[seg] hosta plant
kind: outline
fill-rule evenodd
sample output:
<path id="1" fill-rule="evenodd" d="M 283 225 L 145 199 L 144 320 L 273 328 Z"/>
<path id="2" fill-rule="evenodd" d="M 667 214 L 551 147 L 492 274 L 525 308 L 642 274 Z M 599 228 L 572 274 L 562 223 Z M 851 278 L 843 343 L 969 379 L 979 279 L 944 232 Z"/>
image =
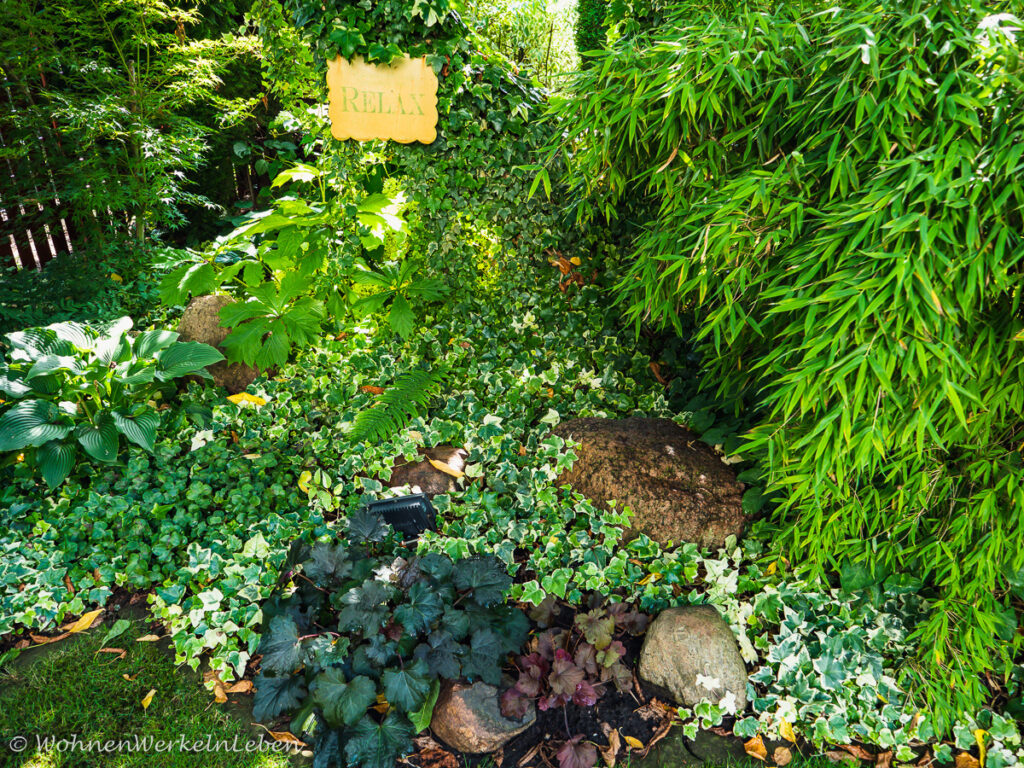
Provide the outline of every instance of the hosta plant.
<path id="1" fill-rule="evenodd" d="M 627 651 L 621 639 L 626 634 L 640 635 L 647 627 L 648 617 L 623 603 L 613 603 L 603 608 L 599 601 L 591 600 L 591 610 L 577 613 L 569 629 L 552 628 L 538 635 L 531 643 L 530 652 L 518 660 L 519 677 L 515 685 L 501 696 L 501 710 L 506 717 L 519 719 L 527 713 L 529 701 L 534 700 L 538 709 L 544 711 L 573 704 L 582 707 L 594 706 L 609 685 L 626 692 L 632 684 L 632 670 L 622 661 Z M 557 753 L 562 768 L 589 768 L 596 763 L 597 753 L 593 745 L 583 741 L 582 735 L 569 734 L 567 721 L 566 739 Z M 549 596 L 530 614 L 541 626 L 552 623 L 558 609 L 555 599 Z"/>
<path id="2" fill-rule="evenodd" d="M 96 462 L 109 463 L 116 461 L 123 439 L 152 452 L 161 416 L 154 402 L 172 387 L 172 380 L 187 375 L 208 376 L 204 367 L 225 358 L 214 347 L 196 342 L 179 342 L 177 333 L 161 330 L 146 331 L 133 338 L 128 335 L 132 320 L 126 316 L 104 327 L 67 322 L 5 335 L 6 360 L 0 360 L 0 454 L 7 454 L 5 462 L 24 460 L 36 465 L 50 488 L 60 485 L 72 470 L 81 450 Z"/>
<path id="3" fill-rule="evenodd" d="M 350 517 L 345 536 L 332 543 L 295 544 L 289 554 L 288 589 L 263 605 L 265 629 L 259 648 L 262 669 L 256 679 L 255 718 L 265 721 L 292 712 L 291 731 L 315 742 L 316 765 L 390 768 L 400 756 L 412 750 L 412 736 L 429 725 L 441 680 L 464 678 L 498 684 L 505 658 L 522 647 L 528 626 L 525 614 L 506 606 L 503 598 L 512 581 L 500 561 L 492 557 L 476 557 L 455 561 L 442 554 L 415 555 L 398 544 L 393 529 L 376 514 L 364 509 Z"/>

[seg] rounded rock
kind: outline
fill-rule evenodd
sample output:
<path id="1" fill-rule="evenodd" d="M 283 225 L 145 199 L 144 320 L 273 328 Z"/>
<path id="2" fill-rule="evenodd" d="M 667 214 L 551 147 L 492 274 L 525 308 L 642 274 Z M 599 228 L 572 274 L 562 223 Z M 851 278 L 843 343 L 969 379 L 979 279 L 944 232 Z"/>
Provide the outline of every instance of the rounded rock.
<path id="1" fill-rule="evenodd" d="M 536 713 L 533 703 L 529 703 L 529 710 L 522 720 L 513 720 L 505 717 L 500 710 L 499 692 L 497 688 L 483 682 L 469 683 L 455 683 L 446 681 L 442 685 L 432 716 L 431 728 L 436 735 L 454 749 L 467 754 L 481 754 L 496 751 L 512 739 L 527 730 L 536 720 Z"/>

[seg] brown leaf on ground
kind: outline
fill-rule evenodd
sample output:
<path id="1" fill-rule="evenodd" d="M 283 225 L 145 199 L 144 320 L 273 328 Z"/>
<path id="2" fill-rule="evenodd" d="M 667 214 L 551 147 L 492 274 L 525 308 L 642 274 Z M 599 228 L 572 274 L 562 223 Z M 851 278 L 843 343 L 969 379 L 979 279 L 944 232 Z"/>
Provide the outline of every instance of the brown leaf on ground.
<path id="1" fill-rule="evenodd" d="M 34 643 L 41 645 L 57 642 L 65 639 L 70 636 L 71 632 L 65 632 L 57 636 L 49 637 L 30 633 L 29 636 Z"/>
<path id="2" fill-rule="evenodd" d="M 121 676 L 127 681 L 132 682 L 137 679 L 138 675 L 138 674 L 133 675 L 129 675 L 126 673 Z"/>
<path id="3" fill-rule="evenodd" d="M 776 765 L 782 767 L 788 765 L 792 760 L 792 753 L 788 748 L 780 746 L 774 750 L 772 757 Z"/>
<path id="4" fill-rule="evenodd" d="M 767 760 L 768 754 L 767 750 L 760 735 L 758 735 L 745 742 L 743 746 L 746 753 L 750 756 L 763 762 Z"/>
<path id="5" fill-rule="evenodd" d="M 668 386 L 669 382 L 661 373 L 660 366 L 657 362 L 651 360 L 649 367 L 656 380 L 663 386 Z"/>
<path id="6" fill-rule="evenodd" d="M 825 753 L 825 757 L 829 759 L 831 762 L 838 763 L 844 762 L 849 763 L 859 763 L 858 759 L 849 753 L 843 750 L 830 750 Z"/>
<path id="7" fill-rule="evenodd" d="M 875 756 L 875 763 L 878 768 L 891 768 L 894 757 L 894 752 L 890 750 L 891 751 L 882 752 Z"/>
<path id="8" fill-rule="evenodd" d="M 618 730 L 613 728 L 606 735 L 609 743 L 607 747 L 598 747 L 607 768 L 615 768 L 617 754 L 621 745 Z"/>
<path id="9" fill-rule="evenodd" d="M 980 761 L 968 752 L 959 752 L 955 758 L 955 768 L 980 768 Z"/>
<path id="10" fill-rule="evenodd" d="M 291 733 L 286 731 L 269 731 L 268 729 L 267 733 L 275 742 L 287 744 L 293 747 L 301 749 L 308 746 L 304 741 Z"/>
<path id="11" fill-rule="evenodd" d="M 364 385 L 359 388 L 361 392 L 377 395 L 380 395 L 384 393 L 384 388 L 379 386 L 371 385 Z"/>
<path id="12" fill-rule="evenodd" d="M 125 649 L 117 648 L 103 648 L 96 651 L 97 654 L 101 653 L 106 654 L 116 654 L 119 659 L 123 659 L 127 657 L 127 652 Z"/>
<path id="13" fill-rule="evenodd" d="M 849 744 L 845 745 L 840 745 L 840 748 L 860 760 L 875 762 L 875 755 L 859 745 L 853 744 Z"/>
<path id="14" fill-rule="evenodd" d="M 459 764 L 458 760 L 454 754 L 448 750 L 438 747 L 423 750 L 413 755 L 420 768 L 459 768 Z"/>
<path id="15" fill-rule="evenodd" d="M 70 576 L 65 575 L 63 582 L 66 588 L 71 594 L 75 594 L 76 590 L 75 590 L 71 581 Z"/>
<path id="16" fill-rule="evenodd" d="M 155 642 L 160 640 L 162 638 L 158 635 L 154 634 L 148 634 L 141 637 L 137 638 L 136 642 Z"/>
<path id="17" fill-rule="evenodd" d="M 31 645 L 30 641 L 26 639 L 22 639 L 15 644 L 14 647 L 17 650 L 22 650 L 27 649 Z"/>
<path id="18" fill-rule="evenodd" d="M 249 680 L 242 680 L 232 685 L 226 689 L 227 693 L 232 694 L 242 694 L 251 692 L 253 688 L 253 683 Z"/>
<path id="19" fill-rule="evenodd" d="M 536 755 L 539 751 L 543 743 L 537 742 L 517 763 L 518 768 L 521 768 L 529 763 Z"/>

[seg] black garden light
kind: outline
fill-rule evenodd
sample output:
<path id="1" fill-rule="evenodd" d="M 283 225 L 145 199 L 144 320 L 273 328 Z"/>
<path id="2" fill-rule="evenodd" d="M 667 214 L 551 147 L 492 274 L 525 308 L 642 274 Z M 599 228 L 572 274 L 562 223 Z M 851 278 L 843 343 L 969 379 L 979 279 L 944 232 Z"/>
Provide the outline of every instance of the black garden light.
<path id="1" fill-rule="evenodd" d="M 436 513 L 427 495 L 421 493 L 391 499 L 387 499 L 371 502 L 366 506 L 369 510 L 380 514 L 387 523 L 391 525 L 399 532 L 409 538 L 416 538 L 425 530 L 435 530 Z"/>

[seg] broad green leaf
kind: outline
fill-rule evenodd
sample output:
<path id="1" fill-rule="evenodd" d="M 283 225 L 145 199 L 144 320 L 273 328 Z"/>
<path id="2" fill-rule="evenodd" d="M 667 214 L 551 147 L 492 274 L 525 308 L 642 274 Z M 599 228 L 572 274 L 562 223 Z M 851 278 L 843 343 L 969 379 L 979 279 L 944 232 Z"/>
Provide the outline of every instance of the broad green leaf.
<path id="1" fill-rule="evenodd" d="M 391 712 L 379 723 L 369 716 L 363 718 L 352 731 L 345 748 L 345 753 L 351 765 L 357 765 L 363 768 L 394 768 L 397 758 L 412 751 L 413 728 L 406 717 L 395 712 Z"/>
<path id="2" fill-rule="evenodd" d="M 414 711 L 422 705 L 430 691 L 430 680 L 429 671 L 425 662 L 419 659 L 411 663 L 406 663 L 402 669 L 386 669 L 381 678 L 385 696 L 392 705 L 406 712 Z"/>
<path id="3" fill-rule="evenodd" d="M 115 461 L 118 453 L 119 441 L 118 432 L 109 414 L 103 413 L 95 417 L 95 423 L 80 424 L 74 431 L 75 437 L 89 456 L 99 461 L 107 463 Z"/>
<path id="4" fill-rule="evenodd" d="M 298 707 L 307 694 L 304 678 L 298 675 L 289 675 L 281 677 L 269 677 L 261 673 L 255 679 L 256 693 L 253 704 L 253 718 L 259 722 L 267 722 Z"/>
<path id="5" fill-rule="evenodd" d="M 54 440 L 46 443 L 38 448 L 36 452 L 36 459 L 44 480 L 51 489 L 56 487 L 63 483 L 73 468 L 76 451 L 73 444 Z"/>
<path id="6" fill-rule="evenodd" d="M 207 366 L 225 360 L 224 355 L 212 346 L 199 342 L 178 342 L 156 354 L 158 364 L 156 378 L 162 381 L 168 381 L 186 375 L 195 373 L 203 369 Z"/>
<path id="7" fill-rule="evenodd" d="M 262 656 L 262 667 L 264 671 L 276 676 L 292 674 L 299 667 L 301 660 L 301 650 L 297 625 L 291 617 L 283 615 L 274 616 L 264 633 L 259 646 L 259 652 Z"/>
<path id="8" fill-rule="evenodd" d="M 316 704 L 320 706 L 329 725 L 334 728 L 354 725 L 366 715 L 366 711 L 376 701 L 377 691 L 375 683 L 366 676 L 355 676 L 349 681 L 340 667 L 333 667 L 321 673 L 314 679 L 311 688 Z"/>
<path id="9" fill-rule="evenodd" d="M 154 410 L 147 407 L 132 413 L 122 409 L 117 409 L 112 412 L 113 421 L 118 431 L 130 441 L 150 452 L 154 450 L 155 439 L 160 422 L 160 415 Z"/>
<path id="10" fill-rule="evenodd" d="M 7 409 L 0 417 L 0 451 L 11 451 L 31 447 L 38 447 L 52 440 L 61 440 L 71 431 L 72 427 L 60 422 L 61 414 L 56 405 L 40 400 L 23 400 Z"/>

